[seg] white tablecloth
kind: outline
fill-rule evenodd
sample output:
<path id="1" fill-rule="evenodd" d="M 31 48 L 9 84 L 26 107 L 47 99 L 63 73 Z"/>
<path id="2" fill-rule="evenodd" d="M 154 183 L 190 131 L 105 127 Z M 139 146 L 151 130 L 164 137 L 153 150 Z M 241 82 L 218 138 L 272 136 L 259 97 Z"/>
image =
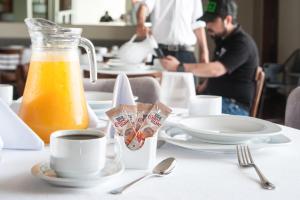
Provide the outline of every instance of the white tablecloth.
<path id="1" fill-rule="evenodd" d="M 264 199 L 281 200 L 285 199 L 294 200 L 300 200 L 300 131 L 285 127 L 283 132 L 294 141 L 291 145 L 267 149 L 261 151 L 253 152 L 255 160 L 267 177 L 277 186 L 276 190 L 272 191 L 263 190 L 258 183 L 258 178 L 253 168 L 245 169 L 240 169 L 237 164 L 237 160 L 235 155 L 211 154 L 197 152 L 176 147 L 168 144 L 159 149 L 157 160 L 172 156 L 177 158 L 177 165 L 174 172 L 168 176 L 163 178 L 151 178 L 137 185 L 129 191 L 121 195 L 114 196 L 106 193 L 111 189 L 119 186 L 144 174 L 146 172 L 133 170 L 127 171 L 116 179 L 94 188 L 86 189 L 73 189 L 53 187 L 37 179 L 30 174 L 30 169 L 35 163 L 47 160 L 49 155 L 47 150 L 43 151 L 4 151 L 2 161 L 0 165 L 0 199 L 3 200 L 37 200 L 41 199 L 66 200 L 78 200 L 82 199 L 91 200 L 107 199 L 138 200 L 145 199 L 153 200 L 160 199 L 165 200 L 169 199 L 176 200 L 198 200 L 202 199 L 209 200 L 247 200 Z"/>

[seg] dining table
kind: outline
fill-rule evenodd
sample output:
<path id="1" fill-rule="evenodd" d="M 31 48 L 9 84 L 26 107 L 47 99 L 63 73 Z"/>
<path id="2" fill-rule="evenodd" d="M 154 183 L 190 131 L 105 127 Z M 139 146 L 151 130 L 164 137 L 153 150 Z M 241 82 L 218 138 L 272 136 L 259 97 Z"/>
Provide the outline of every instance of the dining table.
<path id="1" fill-rule="evenodd" d="M 97 74 L 98 78 L 115 78 L 120 74 L 124 73 L 125 74 L 130 78 L 139 77 L 149 76 L 154 78 L 161 79 L 162 75 L 163 68 L 161 66 L 153 65 L 147 65 L 147 69 L 115 69 L 110 67 L 105 63 L 98 63 L 97 66 Z M 88 65 L 83 63 L 82 65 L 81 63 L 81 68 L 83 72 L 83 76 L 84 78 L 88 78 L 90 73 L 89 71 L 90 69 Z"/>
<path id="2" fill-rule="evenodd" d="M 118 195 L 113 195 L 108 192 L 112 190 L 148 173 L 148 171 L 140 170 L 126 169 L 122 174 L 95 187 L 82 189 L 78 188 L 68 188 L 53 186 L 35 177 L 31 173 L 31 167 L 37 163 L 49 160 L 49 146 L 39 151 L 3 150 L 1 154 L 0 171 L 0 200 L 46 200 L 82 200 L 118 199 L 127 200 L 164 200 L 168 199 L 177 200 L 197 200 L 201 199 L 210 200 L 246 200 L 265 199 L 280 200 L 284 199 L 295 200 L 300 199 L 300 130 L 293 129 L 285 126 L 281 126 L 283 134 L 291 139 L 291 143 L 286 145 L 260 149 L 252 152 L 255 162 L 272 183 L 277 186 L 275 190 L 266 190 L 261 187 L 259 183 L 259 179 L 253 168 L 239 168 L 237 157 L 235 153 L 228 154 L 219 152 L 217 153 L 197 151 L 182 148 L 166 143 L 157 150 L 157 163 L 167 157 L 172 157 L 176 158 L 176 167 L 172 173 L 164 177 L 152 177 L 137 184 L 123 193 Z"/>
<path id="3" fill-rule="evenodd" d="M 101 70 L 97 70 L 97 77 L 100 78 L 116 78 L 119 74 L 124 73 L 126 74 L 128 78 L 143 77 L 147 76 L 160 79 L 162 75 L 162 71 L 157 69 L 141 71 L 133 71 L 117 70 L 119 71 L 111 70 L 107 70 L 99 69 Z M 83 74 L 84 78 L 88 78 L 90 73 L 89 70 L 83 70 Z"/>

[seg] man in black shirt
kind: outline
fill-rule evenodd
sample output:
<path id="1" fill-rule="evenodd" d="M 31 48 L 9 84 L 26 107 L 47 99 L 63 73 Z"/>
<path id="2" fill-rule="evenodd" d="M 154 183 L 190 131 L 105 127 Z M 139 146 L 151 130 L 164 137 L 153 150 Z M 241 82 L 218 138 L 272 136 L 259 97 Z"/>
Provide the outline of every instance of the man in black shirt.
<path id="1" fill-rule="evenodd" d="M 162 65 L 169 71 L 182 71 L 191 72 L 195 75 L 201 77 L 209 78 L 206 84 L 205 94 L 218 95 L 223 97 L 222 106 L 222 113 L 240 115 L 249 115 L 249 112 L 254 94 L 255 86 L 255 73 L 259 63 L 258 52 L 256 45 L 252 38 L 236 23 L 237 13 L 237 4 L 232 0 L 210 0 L 204 14 L 200 19 L 207 23 L 207 32 L 215 41 L 216 46 L 213 61 L 207 64 L 190 64 L 180 63 L 176 58 L 169 56 L 161 60 Z"/>

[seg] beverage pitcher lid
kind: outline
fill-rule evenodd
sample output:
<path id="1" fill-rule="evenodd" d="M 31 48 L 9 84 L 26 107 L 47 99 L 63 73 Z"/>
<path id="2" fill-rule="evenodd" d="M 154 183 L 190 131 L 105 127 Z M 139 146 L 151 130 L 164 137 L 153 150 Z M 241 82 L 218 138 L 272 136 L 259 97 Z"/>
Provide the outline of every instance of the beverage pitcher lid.
<path id="1" fill-rule="evenodd" d="M 27 18 L 24 20 L 29 30 L 29 32 L 39 32 L 43 34 L 54 35 L 61 37 L 71 37 L 76 38 L 81 36 L 82 29 L 80 28 L 68 28 L 62 27 L 53 22 L 50 21 L 42 18 Z"/>

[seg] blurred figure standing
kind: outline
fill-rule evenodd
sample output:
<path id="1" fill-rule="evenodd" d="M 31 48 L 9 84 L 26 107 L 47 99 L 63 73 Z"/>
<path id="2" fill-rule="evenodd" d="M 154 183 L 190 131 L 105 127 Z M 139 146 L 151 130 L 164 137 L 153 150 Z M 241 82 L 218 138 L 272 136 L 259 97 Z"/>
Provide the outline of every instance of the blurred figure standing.
<path id="1" fill-rule="evenodd" d="M 171 55 L 177 58 L 180 62 L 189 63 L 195 63 L 196 61 L 194 53 L 196 42 L 199 46 L 199 61 L 205 63 L 209 62 L 209 56 L 205 31 L 205 22 L 196 20 L 203 15 L 202 4 L 201 0 L 143 0 L 137 13 L 137 35 L 144 38 L 150 32 L 149 28 L 145 26 L 145 22 L 148 15 L 151 14 L 152 27 L 151 32 L 159 43 L 159 46 L 162 50 L 165 56 Z"/>

